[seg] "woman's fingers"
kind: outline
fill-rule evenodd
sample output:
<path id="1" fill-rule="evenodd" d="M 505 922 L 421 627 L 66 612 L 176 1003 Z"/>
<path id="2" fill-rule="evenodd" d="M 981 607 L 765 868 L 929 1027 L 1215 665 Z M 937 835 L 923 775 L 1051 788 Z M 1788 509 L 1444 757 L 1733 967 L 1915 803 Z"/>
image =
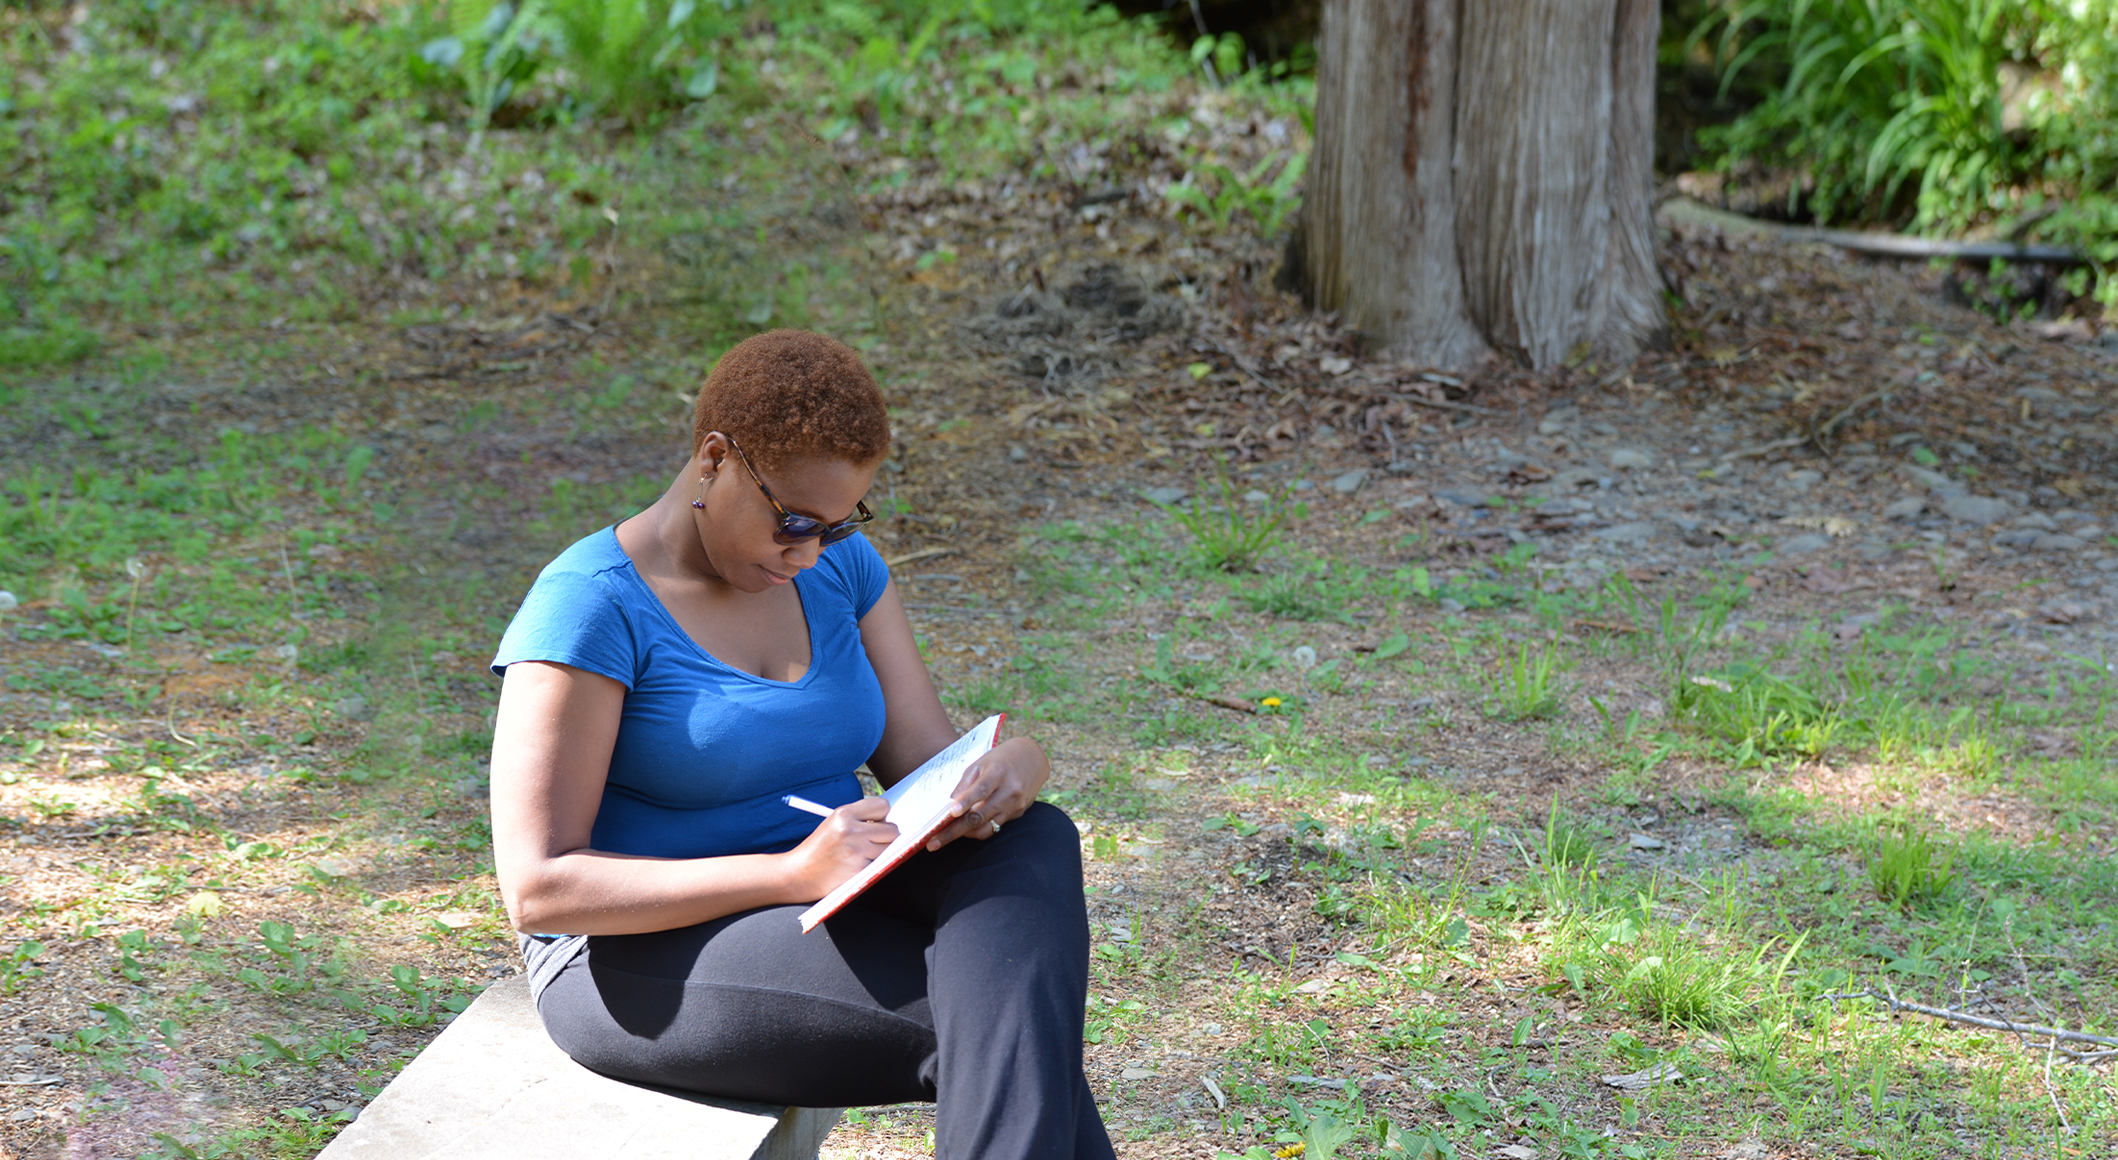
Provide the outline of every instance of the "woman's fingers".
<path id="1" fill-rule="evenodd" d="M 1029 796 L 1023 793 L 1021 787 L 1004 781 L 992 787 L 988 795 L 964 805 L 962 814 L 928 842 L 927 849 L 936 850 L 959 837 L 967 836 L 980 839 L 990 838 L 995 835 L 994 822 L 1004 823 L 1020 816 L 1030 803 Z"/>
<path id="2" fill-rule="evenodd" d="M 872 796 L 862 798 L 838 809 L 848 817 L 865 821 L 877 821 L 886 818 L 889 807 L 888 800 L 879 796 Z"/>

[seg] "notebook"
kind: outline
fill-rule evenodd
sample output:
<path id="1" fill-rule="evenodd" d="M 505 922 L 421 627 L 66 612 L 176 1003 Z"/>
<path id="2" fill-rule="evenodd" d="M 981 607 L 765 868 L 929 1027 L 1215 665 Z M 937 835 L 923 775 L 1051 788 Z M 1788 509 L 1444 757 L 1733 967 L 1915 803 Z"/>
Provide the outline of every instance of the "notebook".
<path id="1" fill-rule="evenodd" d="M 897 827 L 900 834 L 876 859 L 802 913 L 799 925 L 806 934 L 914 853 L 951 821 L 952 795 L 968 766 L 994 747 L 1005 714 L 988 717 L 883 793 L 890 806 L 885 819 Z"/>

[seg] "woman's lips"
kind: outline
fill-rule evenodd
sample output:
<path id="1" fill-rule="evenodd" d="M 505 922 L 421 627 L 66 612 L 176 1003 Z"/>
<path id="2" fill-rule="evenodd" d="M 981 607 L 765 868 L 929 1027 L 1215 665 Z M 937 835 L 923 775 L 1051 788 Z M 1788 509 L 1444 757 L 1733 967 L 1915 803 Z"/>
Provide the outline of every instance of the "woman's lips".
<path id="1" fill-rule="evenodd" d="M 770 582 L 774 584 L 786 584 L 791 582 L 792 576 L 783 576 L 768 569 L 761 569 L 767 576 Z"/>

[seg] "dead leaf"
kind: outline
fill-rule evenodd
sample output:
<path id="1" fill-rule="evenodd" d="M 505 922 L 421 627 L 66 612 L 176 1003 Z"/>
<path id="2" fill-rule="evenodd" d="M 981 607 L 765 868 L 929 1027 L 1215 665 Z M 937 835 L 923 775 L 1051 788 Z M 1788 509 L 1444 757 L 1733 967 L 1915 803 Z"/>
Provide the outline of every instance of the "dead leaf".
<path id="1" fill-rule="evenodd" d="M 1510 1144 L 1500 1146 L 1494 1149 L 1496 1155 L 1508 1157 L 1512 1160 L 1536 1160 L 1538 1153 L 1533 1149 L 1520 1145 Z"/>
<path id="2" fill-rule="evenodd" d="M 1767 1160 L 1770 1154 L 1769 1150 L 1761 1140 L 1755 1137 L 1747 1137 L 1740 1142 L 1721 1152 L 1716 1154 L 1716 1160 Z"/>

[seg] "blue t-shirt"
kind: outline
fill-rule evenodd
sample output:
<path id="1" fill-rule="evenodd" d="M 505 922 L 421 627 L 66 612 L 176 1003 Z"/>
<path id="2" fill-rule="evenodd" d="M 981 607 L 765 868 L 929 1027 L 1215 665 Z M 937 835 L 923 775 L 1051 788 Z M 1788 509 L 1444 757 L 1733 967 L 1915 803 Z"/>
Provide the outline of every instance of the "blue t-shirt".
<path id="1" fill-rule="evenodd" d="M 793 579 L 810 632 L 810 667 L 794 682 L 769 680 L 724 664 L 704 651 L 679 625 L 626 557 L 612 526 L 576 542 L 543 570 L 504 635 L 491 667 L 499 674 L 516 661 L 555 661 L 608 677 L 626 686 L 623 710 L 590 846 L 602 852 L 670 858 L 782 852 L 811 834 L 818 820 L 781 802 L 791 792 L 836 808 L 862 796 L 854 770 L 871 756 L 884 733 L 885 711 L 881 688 L 862 645 L 857 624 L 880 597 L 888 580 L 887 567 L 865 537 L 857 534 L 825 548 L 816 565 Z"/>

